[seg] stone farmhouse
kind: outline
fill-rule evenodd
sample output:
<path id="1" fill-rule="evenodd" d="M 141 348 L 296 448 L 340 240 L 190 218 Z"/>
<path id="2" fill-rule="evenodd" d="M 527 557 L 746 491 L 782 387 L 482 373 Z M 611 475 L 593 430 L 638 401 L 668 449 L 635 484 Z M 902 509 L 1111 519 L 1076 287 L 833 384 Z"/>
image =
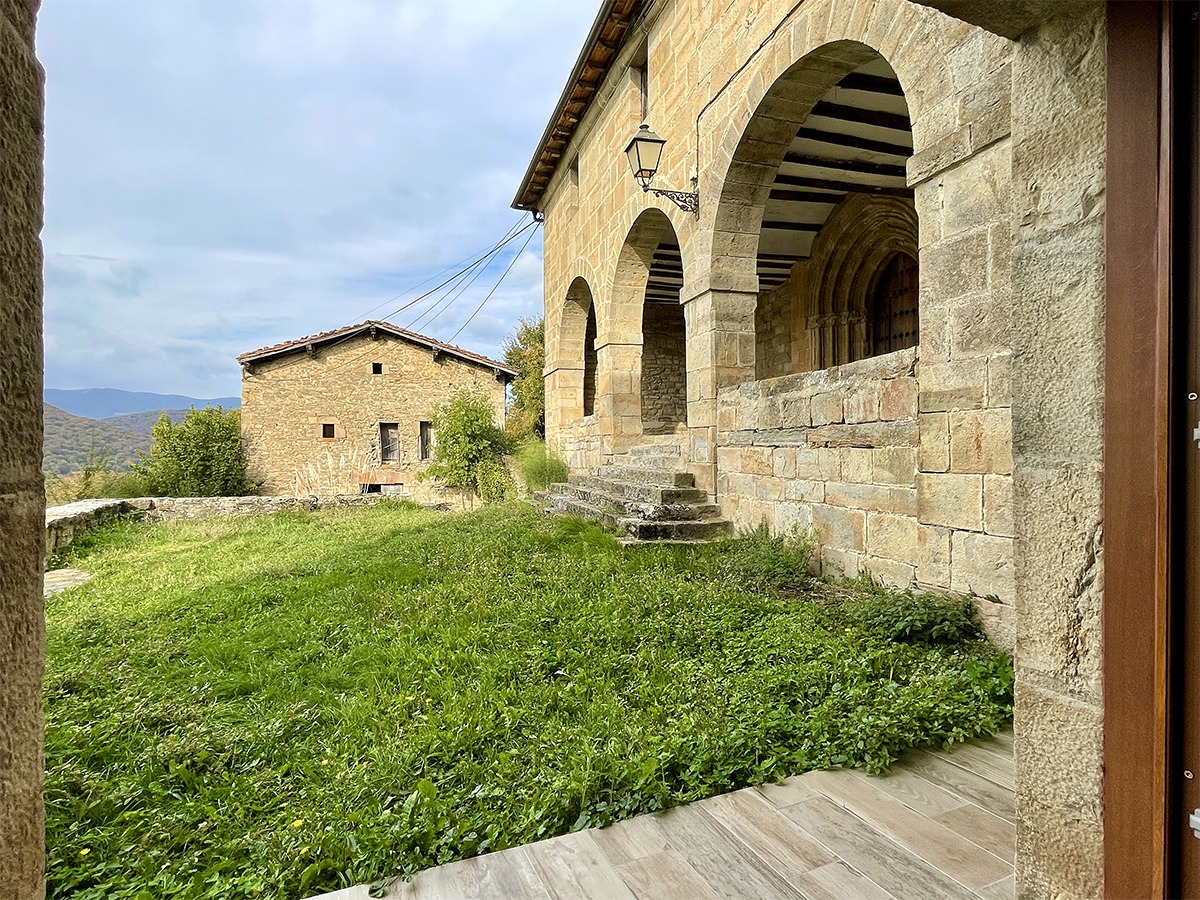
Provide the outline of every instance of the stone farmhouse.
<path id="1" fill-rule="evenodd" d="M 578 472 L 625 458 L 687 470 L 741 523 L 812 524 L 831 563 L 954 590 L 993 591 L 1015 636 L 1019 897 L 1200 897 L 1200 847 L 1188 820 L 1200 804 L 1200 574 L 1200 458 L 1193 440 L 1200 394 L 1200 252 L 1197 3 L 1109 0 L 605 0 L 515 202 L 545 217 L 548 423 L 552 442 Z M 0 6 L 0 459 L 0 885 L 15 900 L 44 896 L 41 673 L 43 668 L 42 287 L 43 77 L 34 52 L 37 0 L 5 0 Z M 633 180 L 623 151 L 644 122 L 664 138 L 661 160 L 646 192 Z"/>
<path id="2" fill-rule="evenodd" d="M 1188 652 L 1167 630 L 1200 611 L 1168 590 L 1169 517 L 1170 454 L 1187 451 L 1198 381 L 1172 383 L 1169 310 L 1182 301 L 1184 258 L 1196 256 L 1194 217 L 1196 5 L 1058 0 L 605 0 L 513 202 L 544 219 L 547 439 L 574 473 L 560 500 L 593 497 L 598 509 L 652 469 L 669 485 L 694 480 L 737 526 L 813 530 L 828 568 L 975 597 L 992 637 L 1016 650 L 1019 894 L 1023 897 L 1200 895 L 1200 847 L 1186 816 L 1200 805 L 1200 702 L 1183 690 L 1200 682 L 1200 647 L 1193 624 Z"/>
<path id="3" fill-rule="evenodd" d="M 416 477 L 428 462 L 434 443 L 433 413 L 458 387 L 476 388 L 489 398 L 500 426 L 504 424 L 506 387 L 518 374 L 500 362 L 381 321 L 370 321 L 248 352 L 237 358 L 242 367 L 242 428 L 246 439 L 249 475 L 262 481 L 263 494 L 386 493 L 422 501 L 445 499 L 448 493 L 431 481 L 421 481 Z"/>

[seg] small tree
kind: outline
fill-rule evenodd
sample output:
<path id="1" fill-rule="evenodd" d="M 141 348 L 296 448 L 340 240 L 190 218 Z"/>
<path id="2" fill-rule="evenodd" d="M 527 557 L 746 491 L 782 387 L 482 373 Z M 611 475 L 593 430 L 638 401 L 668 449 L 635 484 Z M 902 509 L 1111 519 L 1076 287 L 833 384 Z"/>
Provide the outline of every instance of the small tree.
<path id="1" fill-rule="evenodd" d="M 247 478 L 245 449 L 240 427 L 240 413 L 236 409 L 225 413 L 220 406 L 196 410 L 193 406 L 180 423 L 173 423 L 165 412 L 151 430 L 152 443 L 149 454 L 139 454 L 139 462 L 134 465 L 134 471 L 144 479 L 151 493 L 162 496 L 232 496 L 253 493 L 257 486 Z"/>
<path id="2" fill-rule="evenodd" d="M 519 373 L 512 383 L 513 404 L 508 413 L 508 433 L 518 442 L 534 437 L 544 437 L 545 425 L 545 399 L 543 374 L 545 362 L 544 335 L 544 319 L 540 317 L 535 319 L 520 318 L 515 334 L 503 342 L 504 362 Z"/>
<path id="3" fill-rule="evenodd" d="M 505 492 L 496 488 L 497 466 L 503 468 L 502 458 L 511 448 L 511 443 L 506 433 L 495 424 L 493 409 L 486 396 L 480 390 L 465 387 L 454 390 L 447 402 L 436 408 L 432 421 L 436 436 L 431 462 L 419 477 L 436 479 L 449 487 L 474 489 L 486 500 L 502 499 Z"/>

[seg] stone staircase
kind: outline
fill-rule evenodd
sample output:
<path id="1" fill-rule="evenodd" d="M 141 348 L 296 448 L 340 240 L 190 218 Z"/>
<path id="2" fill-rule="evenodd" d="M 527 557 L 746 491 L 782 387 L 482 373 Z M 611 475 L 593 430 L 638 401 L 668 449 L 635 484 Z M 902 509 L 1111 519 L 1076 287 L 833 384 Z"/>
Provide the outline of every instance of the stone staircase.
<path id="1" fill-rule="evenodd" d="M 699 542 L 733 534 L 732 524 L 721 516 L 720 509 L 703 490 L 697 489 L 692 474 L 623 465 L 608 465 L 600 468 L 596 474 L 571 474 L 567 483 L 552 484 L 543 497 L 547 510 L 561 514 L 573 514 L 617 527 L 624 534 L 623 543 L 656 542 Z"/>

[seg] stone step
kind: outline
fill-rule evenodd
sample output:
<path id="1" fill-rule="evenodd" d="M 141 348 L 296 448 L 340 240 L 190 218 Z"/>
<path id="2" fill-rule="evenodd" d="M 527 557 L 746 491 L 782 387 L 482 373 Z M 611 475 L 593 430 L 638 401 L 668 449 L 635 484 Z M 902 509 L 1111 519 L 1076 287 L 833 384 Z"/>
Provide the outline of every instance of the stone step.
<path id="1" fill-rule="evenodd" d="M 603 508 L 618 511 L 624 516 L 641 518 L 647 520 L 691 520 L 720 517 L 720 508 L 715 504 L 700 501 L 676 503 L 649 502 L 618 495 L 600 487 L 568 483 L 555 485 L 557 495 L 570 497 Z"/>
<path id="2" fill-rule="evenodd" d="M 605 524 L 619 527 L 623 518 L 620 514 L 608 509 L 602 508 L 578 499 L 561 495 L 551 494 L 549 510 L 561 515 L 573 515 Z"/>
<path id="3" fill-rule="evenodd" d="M 732 523 L 723 519 L 706 519 L 695 521 L 661 521 L 623 520 L 620 524 L 630 537 L 643 541 L 684 540 L 695 539 L 711 539 L 733 535 Z"/>
<path id="4" fill-rule="evenodd" d="M 689 503 L 706 503 L 710 500 L 707 493 L 693 487 L 676 487 L 621 480 L 600 476 L 570 474 L 568 484 L 595 489 L 615 497 L 659 505 Z"/>
<path id="5" fill-rule="evenodd" d="M 606 465 L 599 468 L 599 477 L 616 481 L 627 482 L 666 487 L 693 488 L 695 484 L 694 477 L 691 473 L 675 471 L 667 468 L 656 468 L 619 465 Z"/>

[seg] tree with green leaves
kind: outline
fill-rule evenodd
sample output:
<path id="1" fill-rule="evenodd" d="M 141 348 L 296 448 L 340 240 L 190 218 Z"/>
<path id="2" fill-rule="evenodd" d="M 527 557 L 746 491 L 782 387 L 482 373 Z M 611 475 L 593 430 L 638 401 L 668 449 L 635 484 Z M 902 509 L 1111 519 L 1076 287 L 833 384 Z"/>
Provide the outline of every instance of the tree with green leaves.
<path id="1" fill-rule="evenodd" d="M 436 408 L 433 414 L 432 423 L 436 438 L 431 461 L 420 477 L 437 479 L 448 487 L 474 489 L 486 501 L 507 499 L 513 484 L 502 459 L 512 449 L 511 441 L 505 431 L 496 425 L 493 408 L 486 395 L 476 388 L 460 387 L 453 392 L 447 402 Z"/>
<path id="2" fill-rule="evenodd" d="M 545 398 L 543 373 L 545 364 L 544 329 L 544 318 L 520 318 L 515 334 L 503 343 L 504 362 L 519 373 L 512 384 L 513 403 L 508 413 L 507 430 L 512 437 L 519 442 L 531 437 L 543 437 L 545 430 Z"/>
<path id="3" fill-rule="evenodd" d="M 161 496 L 233 496 L 253 493 L 257 486 L 247 478 L 245 448 L 240 426 L 240 411 L 225 411 L 219 406 L 200 409 L 191 408 L 182 421 L 174 424 L 164 412 L 151 430 L 152 443 L 149 454 L 141 454 L 133 469 L 144 480 L 151 493 Z"/>

